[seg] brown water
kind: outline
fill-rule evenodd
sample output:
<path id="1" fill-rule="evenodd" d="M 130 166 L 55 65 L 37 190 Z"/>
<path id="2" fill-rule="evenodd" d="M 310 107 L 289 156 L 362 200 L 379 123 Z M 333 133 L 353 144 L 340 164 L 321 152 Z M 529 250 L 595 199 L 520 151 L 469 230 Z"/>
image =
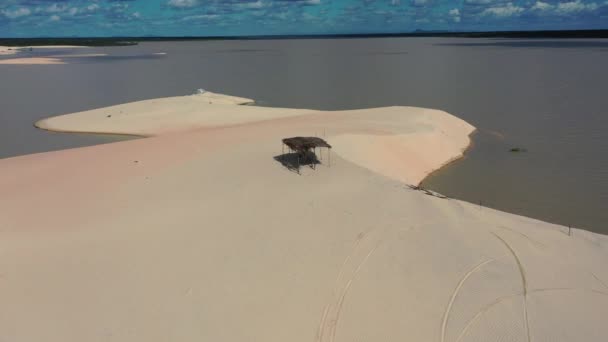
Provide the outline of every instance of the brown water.
<path id="1" fill-rule="evenodd" d="M 108 57 L 70 58 L 67 65 L 37 66 L 0 66 L 0 158 L 32 153 L 109 142 L 115 138 L 85 135 L 55 134 L 36 130 L 31 123 L 43 117 L 150 98 L 190 94 L 199 88 L 256 99 L 260 105 L 322 109 L 348 109 L 397 105 L 429 107 L 445 110 L 468 121 L 479 128 L 474 145 L 465 158 L 432 175 L 423 185 L 450 196 L 524 215 L 608 234 L 608 96 L 608 40 L 523 40 L 432 38 L 381 38 L 377 39 L 157 42 L 128 47 L 109 47 L 90 49 L 85 53 L 109 53 Z M 511 147 L 525 147 L 528 153 L 509 153 Z M 63 51 L 48 51 L 43 54 L 67 53 Z"/>

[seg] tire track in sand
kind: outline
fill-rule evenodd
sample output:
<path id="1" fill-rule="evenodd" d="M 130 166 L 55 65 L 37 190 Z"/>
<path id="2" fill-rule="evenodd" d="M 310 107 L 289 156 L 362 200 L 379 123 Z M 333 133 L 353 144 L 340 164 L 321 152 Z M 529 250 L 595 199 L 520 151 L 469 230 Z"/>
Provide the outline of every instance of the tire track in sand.
<path id="1" fill-rule="evenodd" d="M 527 300 L 527 296 L 528 292 L 527 287 L 527 282 L 524 269 L 522 264 L 519 258 L 510 244 L 507 243 L 501 236 L 494 232 L 492 233 L 495 237 L 501 241 L 510 252 L 514 258 L 518 267 L 522 282 L 523 308 L 524 306 L 524 325 L 525 325 L 527 341 L 529 342 L 531 341 L 529 325 L 528 317 Z"/>
<path id="2" fill-rule="evenodd" d="M 336 279 L 330 302 L 326 306 L 323 312 L 316 338 L 316 342 L 334 342 L 338 324 L 345 299 L 354 280 L 366 262 L 373 254 L 381 242 L 381 240 L 375 239 L 376 231 L 359 234 L 351 252 L 345 259 Z"/>
<path id="3" fill-rule="evenodd" d="M 523 295 L 523 293 L 517 293 L 503 296 L 496 299 L 492 302 L 486 305 L 480 310 L 470 319 L 462 330 L 455 342 L 460 342 L 468 332 L 469 329 L 487 312 L 497 305 L 507 300 L 518 297 Z M 540 293 L 545 292 L 569 291 L 573 291 L 588 292 L 597 294 L 608 297 L 608 292 L 604 292 L 595 290 L 574 288 L 542 288 L 538 289 L 530 290 L 528 294 Z"/>
<path id="4" fill-rule="evenodd" d="M 451 309 L 456 298 L 462 287 L 468 278 L 477 271 L 485 265 L 495 260 L 493 259 L 489 259 L 479 263 L 471 269 L 463 276 L 458 284 L 454 290 L 445 311 L 443 318 L 441 330 L 441 342 L 444 342 L 447 328 L 447 324 L 449 320 L 449 316 L 451 312 Z"/>

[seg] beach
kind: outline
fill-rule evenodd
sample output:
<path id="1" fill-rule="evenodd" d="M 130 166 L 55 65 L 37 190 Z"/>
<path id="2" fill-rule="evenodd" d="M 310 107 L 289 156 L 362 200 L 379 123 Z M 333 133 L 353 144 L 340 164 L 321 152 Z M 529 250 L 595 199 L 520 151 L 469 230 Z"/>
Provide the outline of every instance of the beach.
<path id="1" fill-rule="evenodd" d="M 66 64 L 58 58 L 38 57 L 27 57 L 25 58 L 15 58 L 0 60 L 0 64 L 5 65 L 47 65 L 62 64 Z"/>
<path id="2" fill-rule="evenodd" d="M 81 49 L 88 48 L 85 46 L 62 46 L 57 45 L 53 46 L 43 46 L 21 47 L 14 47 L 0 46 L 0 56 L 15 56 L 14 58 L 0 59 L 0 65 L 44 65 L 67 64 L 61 59 L 70 55 L 63 55 L 43 57 L 17 57 L 25 51 L 37 51 L 35 52 L 50 50 L 63 50 Z M 91 55 L 83 55 L 87 57 Z M 76 55 L 72 57 L 79 56 Z"/>
<path id="3" fill-rule="evenodd" d="M 5 46 L 0 46 L 0 56 L 5 55 L 11 55 L 15 53 L 14 48 Z"/>
<path id="4" fill-rule="evenodd" d="M 427 175 L 463 155 L 475 127 L 441 110 L 402 106 L 336 111 L 258 107 L 249 99 L 205 92 L 199 95 L 148 100 L 53 117 L 36 122 L 37 127 L 50 131 L 129 134 L 147 138 L 102 145 L 0 159 L 0 249 L 3 254 L 0 269 L 0 341 L 156 341 L 179 340 L 239 341 L 493 341 L 604 341 L 608 331 L 604 321 L 608 310 L 608 240 L 606 236 L 510 214 L 455 199 L 446 199 L 415 188 Z M 281 139 L 293 136 L 320 136 L 333 146 L 314 169 L 303 165 L 298 173 L 283 166 Z"/>

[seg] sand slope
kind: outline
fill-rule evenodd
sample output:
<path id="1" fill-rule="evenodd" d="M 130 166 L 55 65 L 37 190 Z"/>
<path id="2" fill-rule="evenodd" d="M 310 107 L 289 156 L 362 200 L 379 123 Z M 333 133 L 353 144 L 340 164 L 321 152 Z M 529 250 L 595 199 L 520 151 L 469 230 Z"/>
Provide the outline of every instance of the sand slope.
<path id="1" fill-rule="evenodd" d="M 608 238 L 576 229 L 569 236 L 566 228 L 457 201 L 436 198 L 408 188 L 404 183 L 371 170 L 390 170 L 390 165 L 415 168 L 419 158 L 403 165 L 392 157 L 423 158 L 411 151 L 423 150 L 430 135 L 444 142 L 430 142 L 432 151 L 443 143 L 462 150 L 472 127 L 446 113 L 414 108 L 392 108 L 338 112 L 314 112 L 272 119 L 266 114 L 248 123 L 236 124 L 232 117 L 223 122 L 210 113 L 214 128 L 205 127 L 203 114 L 197 129 L 140 140 L 0 160 L 0 324 L 0 340 L 15 341 L 316 341 L 605 341 L 608 334 L 605 318 L 608 314 Z M 330 163 L 295 174 L 273 158 L 281 155 L 280 137 L 324 131 L 335 149 Z M 245 115 L 252 107 L 234 105 L 233 115 Z M 399 152 L 371 157 L 378 146 Z M 359 159 L 350 143 L 366 148 Z M 48 120 L 47 124 L 62 127 L 70 122 Z M 419 171 L 396 177 L 416 180 Z M 439 165 L 455 157 L 445 154 Z"/>

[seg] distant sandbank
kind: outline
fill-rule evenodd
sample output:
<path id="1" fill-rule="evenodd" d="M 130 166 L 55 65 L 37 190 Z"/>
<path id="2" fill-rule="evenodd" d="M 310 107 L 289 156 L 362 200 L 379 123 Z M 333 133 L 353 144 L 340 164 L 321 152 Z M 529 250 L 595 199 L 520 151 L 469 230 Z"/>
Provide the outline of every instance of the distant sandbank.
<path id="1" fill-rule="evenodd" d="M 0 65 L 49 65 L 66 64 L 63 58 L 92 57 L 105 56 L 105 54 L 83 54 L 65 55 L 65 54 L 46 56 L 23 56 L 24 52 L 29 52 L 37 50 L 51 50 L 58 49 L 56 50 L 71 49 L 81 49 L 88 48 L 84 46 L 54 45 L 56 46 L 48 46 L 14 47 L 0 46 L 0 56 L 15 56 L 14 58 L 4 59 L 0 59 Z"/>
<path id="2" fill-rule="evenodd" d="M 24 58 L 19 58 L 3 59 L 5 60 L 0 59 L 0 65 L 47 65 L 62 64 L 66 64 L 62 60 L 58 58 L 44 57 L 28 57 Z"/>

